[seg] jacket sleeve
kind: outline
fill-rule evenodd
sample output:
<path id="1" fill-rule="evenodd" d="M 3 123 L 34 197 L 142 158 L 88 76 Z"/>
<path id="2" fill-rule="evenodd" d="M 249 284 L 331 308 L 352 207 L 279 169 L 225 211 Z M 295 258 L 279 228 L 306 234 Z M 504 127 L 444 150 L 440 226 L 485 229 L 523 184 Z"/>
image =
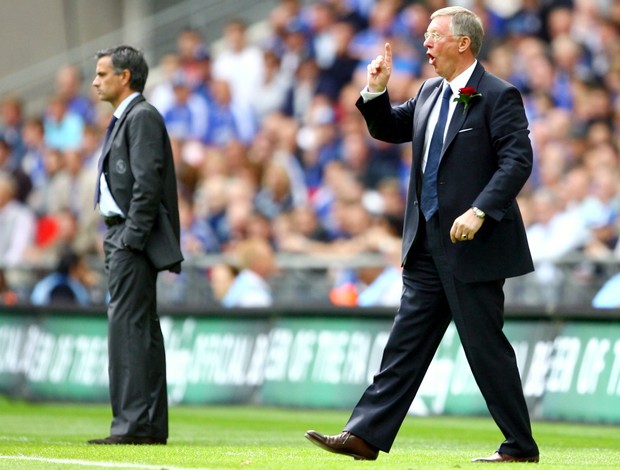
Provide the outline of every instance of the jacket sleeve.
<path id="1" fill-rule="evenodd" d="M 512 86 L 503 88 L 496 100 L 489 119 L 490 137 L 497 159 L 497 168 L 484 189 L 476 199 L 472 205 L 483 208 L 487 215 L 496 220 L 500 220 L 511 206 L 524 185 L 531 174 L 533 163 L 533 152 L 529 135 L 528 124 L 522 100 L 518 90 Z"/>
<path id="2" fill-rule="evenodd" d="M 381 95 L 364 103 L 361 96 L 355 104 L 362 114 L 367 124 L 368 129 L 372 137 L 385 142 L 397 144 L 412 141 L 413 120 L 416 98 L 413 98 L 402 104 L 394 107 L 391 106 L 388 92 L 387 91 Z"/>

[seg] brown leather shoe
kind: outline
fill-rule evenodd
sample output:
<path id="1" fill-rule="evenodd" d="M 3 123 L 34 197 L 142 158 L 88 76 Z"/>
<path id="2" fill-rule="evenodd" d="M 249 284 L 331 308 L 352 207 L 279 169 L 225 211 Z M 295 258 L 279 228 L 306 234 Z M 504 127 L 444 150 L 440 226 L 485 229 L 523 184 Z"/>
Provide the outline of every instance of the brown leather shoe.
<path id="1" fill-rule="evenodd" d="M 313 430 L 308 430 L 304 436 L 314 444 L 330 452 L 350 456 L 357 460 L 376 460 L 378 455 L 378 449 L 365 442 L 364 440 L 348 432 L 343 432 L 334 436 L 325 436 Z"/>
<path id="2" fill-rule="evenodd" d="M 539 455 L 532 456 L 528 457 L 517 457 L 513 456 L 503 453 L 495 452 L 492 456 L 484 458 L 477 458 L 472 460 L 472 462 L 498 463 L 509 463 L 513 462 L 534 463 L 539 463 Z"/>
<path id="3" fill-rule="evenodd" d="M 168 441 L 164 438 L 136 436 L 125 436 L 113 435 L 100 439 L 94 439 L 87 441 L 88 444 L 107 445 L 165 445 Z"/>

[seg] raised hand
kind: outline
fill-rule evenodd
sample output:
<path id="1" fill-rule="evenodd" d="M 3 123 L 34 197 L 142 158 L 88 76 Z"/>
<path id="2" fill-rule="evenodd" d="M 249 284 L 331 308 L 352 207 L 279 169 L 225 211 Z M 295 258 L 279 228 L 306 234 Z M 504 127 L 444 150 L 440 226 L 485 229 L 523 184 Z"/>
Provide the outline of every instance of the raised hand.
<path id="1" fill-rule="evenodd" d="M 370 63 L 367 67 L 367 83 L 368 91 L 375 93 L 383 92 L 386 88 L 392 71 L 392 51 L 390 43 L 385 43 L 385 51 L 384 55 L 379 55 L 374 59 Z"/>

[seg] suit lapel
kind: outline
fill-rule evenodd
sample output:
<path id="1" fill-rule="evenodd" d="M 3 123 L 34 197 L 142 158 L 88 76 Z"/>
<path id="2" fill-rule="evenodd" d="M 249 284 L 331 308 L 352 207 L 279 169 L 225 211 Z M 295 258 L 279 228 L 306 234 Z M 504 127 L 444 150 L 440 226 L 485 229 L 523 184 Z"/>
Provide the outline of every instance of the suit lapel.
<path id="1" fill-rule="evenodd" d="M 442 151 L 442 156 L 462 127 L 468 112 L 470 111 L 471 107 L 469 107 L 466 111 L 463 104 L 458 103 L 449 124 Z M 480 81 L 485 71 L 482 65 L 478 62 L 466 86 L 477 88 Z M 475 106 L 475 102 L 474 102 L 471 106 Z"/>
<path id="2" fill-rule="evenodd" d="M 105 142 L 105 147 L 104 147 L 102 155 L 103 155 L 103 159 L 104 161 L 107 157 L 109 153 L 111 146 L 113 140 L 116 134 L 119 127 L 119 123 L 120 119 L 118 119 L 115 124 L 109 136 Z"/>
<path id="3" fill-rule="evenodd" d="M 457 106 L 450 121 L 449 125 L 444 142 L 442 150 L 442 156 L 453 140 L 457 134 L 460 129 L 461 129 L 467 113 L 467 110 L 464 110 L 462 104 L 457 104 Z"/>
<path id="4" fill-rule="evenodd" d="M 108 157 L 111 146 L 119 130 L 122 126 L 128 114 L 133 107 L 140 102 L 145 100 L 144 95 L 139 95 L 131 101 L 121 116 L 117 121 L 106 143 L 104 150 L 104 160 Z"/>

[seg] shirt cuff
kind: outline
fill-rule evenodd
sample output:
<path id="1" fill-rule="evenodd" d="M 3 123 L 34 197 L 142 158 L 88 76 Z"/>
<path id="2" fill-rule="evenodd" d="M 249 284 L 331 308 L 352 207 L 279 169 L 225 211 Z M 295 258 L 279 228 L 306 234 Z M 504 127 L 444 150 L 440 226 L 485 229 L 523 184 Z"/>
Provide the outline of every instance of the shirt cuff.
<path id="1" fill-rule="evenodd" d="M 365 103 L 380 96 L 386 92 L 387 88 L 382 91 L 377 93 L 368 91 L 368 87 L 363 87 L 365 88 L 360 91 L 360 94 L 363 99 L 364 103 Z"/>

